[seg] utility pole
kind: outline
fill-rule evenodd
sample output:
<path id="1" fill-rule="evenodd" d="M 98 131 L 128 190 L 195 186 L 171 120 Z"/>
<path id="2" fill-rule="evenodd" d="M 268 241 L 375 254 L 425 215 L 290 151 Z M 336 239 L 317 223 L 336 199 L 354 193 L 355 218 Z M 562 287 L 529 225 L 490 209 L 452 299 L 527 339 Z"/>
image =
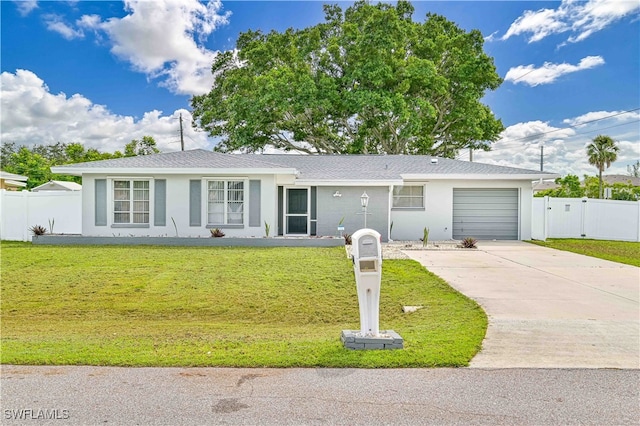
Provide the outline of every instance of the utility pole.
<path id="1" fill-rule="evenodd" d="M 543 167 L 544 149 L 544 145 L 541 144 L 540 149 L 541 149 L 540 158 L 540 170 L 541 172 L 543 171 Z"/>
<path id="2" fill-rule="evenodd" d="M 473 149 L 471 148 L 469 148 L 469 161 L 472 162 L 473 162 Z"/>
<path id="3" fill-rule="evenodd" d="M 181 150 L 184 151 L 184 146 L 183 129 L 182 118 L 182 114 L 181 112 L 179 117 L 180 121 L 180 134 Z"/>

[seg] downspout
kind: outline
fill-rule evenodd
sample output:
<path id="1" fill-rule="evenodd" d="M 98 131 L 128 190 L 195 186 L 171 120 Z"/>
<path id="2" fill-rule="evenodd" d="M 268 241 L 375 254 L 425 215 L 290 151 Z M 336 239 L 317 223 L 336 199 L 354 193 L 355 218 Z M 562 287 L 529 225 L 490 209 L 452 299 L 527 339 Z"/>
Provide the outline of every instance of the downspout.
<path id="1" fill-rule="evenodd" d="M 389 185 L 388 190 L 388 210 L 387 231 L 387 239 L 388 241 L 392 241 L 391 236 L 391 214 L 393 199 L 393 185 Z"/>

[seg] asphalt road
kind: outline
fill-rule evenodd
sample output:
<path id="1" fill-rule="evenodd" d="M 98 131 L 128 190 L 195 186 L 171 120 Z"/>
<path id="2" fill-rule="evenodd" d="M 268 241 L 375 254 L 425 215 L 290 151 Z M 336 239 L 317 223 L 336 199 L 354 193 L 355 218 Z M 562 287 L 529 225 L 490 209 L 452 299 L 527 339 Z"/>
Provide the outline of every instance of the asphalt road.
<path id="1" fill-rule="evenodd" d="M 158 368 L 72 367 L 5 366 L 0 367 L 1 424 L 53 425 L 123 425 L 312 424 L 357 424 L 518 425 L 557 425 L 561 424 L 602 425 L 640 425 L 640 370 L 594 369 L 300 369 Z"/>

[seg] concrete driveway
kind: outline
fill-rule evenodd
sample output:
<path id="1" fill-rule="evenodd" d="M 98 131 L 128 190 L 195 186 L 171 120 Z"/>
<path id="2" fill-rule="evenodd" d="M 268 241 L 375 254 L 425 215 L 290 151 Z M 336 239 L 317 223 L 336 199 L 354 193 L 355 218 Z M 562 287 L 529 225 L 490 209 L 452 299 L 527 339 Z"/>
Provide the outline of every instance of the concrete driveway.
<path id="1" fill-rule="evenodd" d="M 501 242 L 483 241 L 478 244 L 478 250 L 403 251 L 411 258 L 419 262 L 461 292 L 477 301 L 485 310 L 489 318 L 489 325 L 481 352 L 472 360 L 471 367 L 488 368 L 640 368 L 640 268 L 542 247 L 519 241 Z"/>

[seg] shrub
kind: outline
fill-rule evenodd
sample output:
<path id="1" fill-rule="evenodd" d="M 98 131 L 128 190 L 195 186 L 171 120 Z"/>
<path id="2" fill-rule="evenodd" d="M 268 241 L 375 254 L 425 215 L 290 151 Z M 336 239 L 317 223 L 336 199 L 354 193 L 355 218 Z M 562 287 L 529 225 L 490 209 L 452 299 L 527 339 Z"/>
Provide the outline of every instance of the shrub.
<path id="1" fill-rule="evenodd" d="M 35 225 L 28 229 L 34 236 L 38 236 L 43 235 L 46 233 L 47 233 L 47 229 L 43 226 L 39 225 Z"/>
<path id="2" fill-rule="evenodd" d="M 224 237 L 225 235 L 226 234 L 219 229 L 220 228 L 215 228 L 210 230 L 211 234 L 211 237 L 216 238 Z"/>
<path id="3" fill-rule="evenodd" d="M 463 239 L 461 245 L 465 248 L 477 248 L 476 244 L 477 242 L 477 240 L 471 237 L 468 237 Z"/>
<path id="4" fill-rule="evenodd" d="M 346 233 L 342 235 L 345 241 L 345 245 L 351 245 L 352 243 L 352 238 L 351 234 Z"/>

